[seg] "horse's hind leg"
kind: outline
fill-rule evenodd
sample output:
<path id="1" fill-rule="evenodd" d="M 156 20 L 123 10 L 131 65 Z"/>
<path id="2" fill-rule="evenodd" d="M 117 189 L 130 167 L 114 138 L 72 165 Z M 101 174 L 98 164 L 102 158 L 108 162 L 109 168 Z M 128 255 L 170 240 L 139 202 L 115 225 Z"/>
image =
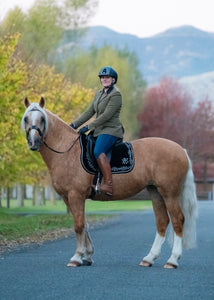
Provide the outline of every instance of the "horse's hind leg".
<path id="1" fill-rule="evenodd" d="M 161 248 L 165 240 L 165 234 L 167 227 L 169 223 L 169 217 L 167 213 L 166 207 L 163 199 L 154 186 L 149 186 L 147 188 L 152 198 L 153 208 L 155 214 L 157 230 L 154 242 L 153 243 L 152 247 L 148 255 L 144 257 L 140 265 L 143 266 L 149 267 L 153 265 L 154 261 L 158 258 L 161 252 Z"/>
<path id="2" fill-rule="evenodd" d="M 169 213 L 174 231 L 173 244 L 172 253 L 166 264 L 163 268 L 177 268 L 178 266 L 178 258 L 179 260 L 182 254 L 182 237 L 183 233 L 184 217 L 183 213 L 179 204 L 179 200 L 178 197 L 174 197 L 176 198 L 171 198 L 165 199 L 166 206 Z"/>

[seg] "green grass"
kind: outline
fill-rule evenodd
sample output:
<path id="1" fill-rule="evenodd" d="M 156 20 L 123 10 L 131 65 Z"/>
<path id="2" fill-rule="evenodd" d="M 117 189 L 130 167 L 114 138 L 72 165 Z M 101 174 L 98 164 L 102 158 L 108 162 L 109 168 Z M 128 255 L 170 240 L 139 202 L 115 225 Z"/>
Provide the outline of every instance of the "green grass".
<path id="1" fill-rule="evenodd" d="M 0 211 L 0 245 L 9 242 L 7 241 L 12 241 L 16 240 L 23 239 L 23 243 L 24 242 L 36 239 L 40 241 L 42 237 L 48 237 L 49 239 L 49 234 L 54 231 L 59 231 L 60 229 L 73 228 L 73 219 L 70 214 L 58 215 L 48 215 L 44 214 L 40 215 L 23 216 L 5 213 Z M 101 216 L 94 215 L 87 218 L 90 223 L 94 223 L 104 218 Z"/>
<path id="2" fill-rule="evenodd" d="M 86 213 L 91 212 L 95 212 L 122 211 L 130 211 L 146 209 L 152 207 L 151 201 L 104 201 L 106 202 L 87 200 L 86 203 Z M 0 211 L 11 213 L 66 213 L 66 206 L 63 201 L 58 200 L 54 204 L 49 201 L 46 201 L 46 204 L 41 206 L 33 206 L 31 200 L 24 200 L 24 207 L 17 207 L 17 200 L 10 200 L 10 209 L 6 209 L 6 200 L 2 200 L 2 208 L 0 208 Z"/>
<path id="3" fill-rule="evenodd" d="M 32 201 L 33 200 L 28 199 L 24 201 L 24 207 L 17 207 L 17 200 L 12 199 L 11 201 L 10 199 L 10 209 L 7 209 L 6 206 L 6 201 L 4 198 L 2 201 L 2 208 L 0 208 L 0 211 L 2 211 L 10 213 L 45 213 L 45 212 L 49 213 L 53 212 L 54 213 L 58 212 L 59 213 L 66 213 L 66 206 L 63 201 L 55 201 L 55 203 L 49 202 L 51 201 L 46 201 L 45 205 L 37 206 L 33 206 Z"/>
<path id="4" fill-rule="evenodd" d="M 4 207 L 0 208 L 0 245 L 6 245 L 12 241 L 18 241 L 18 243 L 33 241 L 39 241 L 47 239 L 50 239 L 50 233 L 68 228 L 73 228 L 73 219 L 71 215 L 66 213 L 66 207 L 63 201 L 57 201 L 53 205 L 50 201 L 46 201 L 46 204 L 42 206 L 32 206 L 32 201 L 28 200 L 25 200 L 25 206 L 20 208 L 16 207 L 16 200 L 10 201 L 11 206 L 10 210 Z M 103 202 L 87 200 L 86 205 L 87 221 L 91 224 L 101 221 L 106 218 L 110 217 L 110 212 L 141 210 L 151 208 L 151 201 L 121 201 Z M 2 205 L 6 207 L 6 201 L 2 201 Z M 98 213 L 102 212 L 102 214 Z"/>
<path id="5" fill-rule="evenodd" d="M 26 217 L 9 214 L 0 212 L 0 217 L 1 221 L 0 226 L 0 240 L 6 239 L 11 240 L 28 237 L 34 234 L 38 234 L 46 231 L 46 232 L 62 228 L 68 228 L 73 226 L 73 221 L 70 215 L 38 215 Z"/>
<path id="6" fill-rule="evenodd" d="M 103 211 L 106 212 L 111 211 L 109 212 L 116 211 L 133 211 L 147 209 L 152 207 L 152 202 L 150 201 L 114 201 L 104 202 L 88 200 L 86 202 L 86 212 L 99 212 Z"/>

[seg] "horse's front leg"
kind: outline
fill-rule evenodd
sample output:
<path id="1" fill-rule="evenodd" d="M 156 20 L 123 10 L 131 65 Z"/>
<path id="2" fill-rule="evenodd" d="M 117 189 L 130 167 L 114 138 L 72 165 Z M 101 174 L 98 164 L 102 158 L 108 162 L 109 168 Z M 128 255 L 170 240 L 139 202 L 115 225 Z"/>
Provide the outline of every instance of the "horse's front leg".
<path id="1" fill-rule="evenodd" d="M 94 247 L 92 242 L 91 239 L 88 229 L 89 229 L 89 226 L 86 222 L 85 229 L 85 242 L 86 250 L 82 258 L 83 262 L 83 265 L 87 265 L 88 266 L 92 264 L 93 263 L 92 256 L 94 252 Z"/>
<path id="2" fill-rule="evenodd" d="M 83 265 L 91 265 L 92 261 L 91 257 L 93 253 L 93 246 L 89 237 L 85 224 L 85 198 L 81 195 L 80 194 L 73 191 L 69 193 L 68 198 L 70 209 L 72 213 L 74 221 L 74 227 L 76 235 L 77 243 L 77 248 L 74 255 L 72 257 L 67 265 L 69 267 L 75 267 Z"/>

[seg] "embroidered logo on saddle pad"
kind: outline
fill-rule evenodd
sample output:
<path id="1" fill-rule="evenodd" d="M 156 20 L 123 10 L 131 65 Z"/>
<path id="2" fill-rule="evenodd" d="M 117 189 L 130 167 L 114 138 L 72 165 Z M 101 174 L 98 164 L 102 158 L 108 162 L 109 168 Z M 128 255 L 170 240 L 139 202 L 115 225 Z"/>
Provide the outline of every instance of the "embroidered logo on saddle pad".
<path id="1" fill-rule="evenodd" d="M 117 143 L 112 149 L 110 162 L 111 168 L 113 174 L 118 174 L 127 173 L 131 171 L 133 169 L 134 165 L 134 156 L 132 147 L 131 143 L 125 142 L 120 142 L 122 143 Z M 93 136 L 83 134 L 83 135 L 80 136 L 81 154 L 81 163 L 84 169 L 89 173 L 95 175 L 98 171 L 98 166 L 95 158 L 93 154 L 93 151 L 95 143 Z"/>

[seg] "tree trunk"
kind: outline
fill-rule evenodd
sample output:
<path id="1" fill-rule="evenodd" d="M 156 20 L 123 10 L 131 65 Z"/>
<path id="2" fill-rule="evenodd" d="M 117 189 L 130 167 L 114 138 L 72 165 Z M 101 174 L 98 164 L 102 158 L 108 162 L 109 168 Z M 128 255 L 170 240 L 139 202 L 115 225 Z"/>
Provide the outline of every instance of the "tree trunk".
<path id="1" fill-rule="evenodd" d="M 35 187 L 35 206 L 39 206 L 43 204 L 44 203 L 43 199 L 44 201 L 43 196 L 44 198 L 44 191 L 43 187 L 39 186 L 41 185 L 36 184 Z"/>
<path id="2" fill-rule="evenodd" d="M 207 158 L 204 159 L 203 175 L 203 181 L 204 191 L 207 191 Z"/>
<path id="3" fill-rule="evenodd" d="M 51 187 L 49 188 L 50 194 L 50 202 L 53 204 L 57 203 L 56 202 L 56 194 L 53 188 Z"/>
<path id="4" fill-rule="evenodd" d="M 19 207 L 23 207 L 24 205 L 24 201 L 25 189 L 25 185 L 21 184 L 17 184 L 17 206 Z"/>
<path id="5" fill-rule="evenodd" d="M 7 208 L 10 208 L 10 189 L 8 186 L 7 191 L 7 198 L 6 196 L 7 200 Z"/>

